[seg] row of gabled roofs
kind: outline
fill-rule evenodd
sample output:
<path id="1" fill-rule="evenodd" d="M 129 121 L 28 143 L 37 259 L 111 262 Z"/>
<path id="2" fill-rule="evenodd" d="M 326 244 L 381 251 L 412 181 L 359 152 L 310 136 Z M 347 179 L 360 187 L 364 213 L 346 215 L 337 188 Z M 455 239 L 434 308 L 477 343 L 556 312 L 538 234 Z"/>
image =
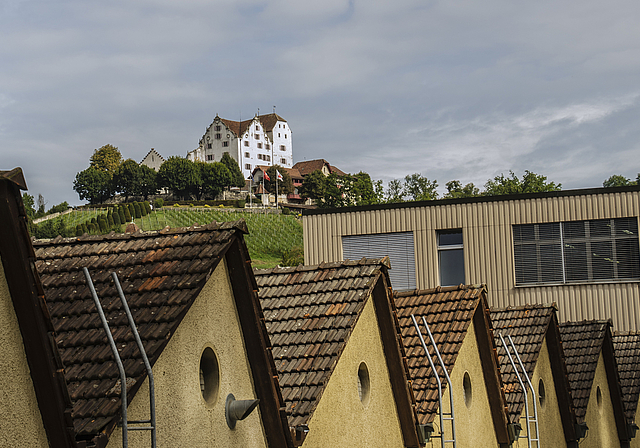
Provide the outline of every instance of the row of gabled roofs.
<path id="1" fill-rule="evenodd" d="M 522 392 L 497 334 L 511 335 L 530 377 L 545 345 L 548 349 L 565 441 L 573 443 L 579 440 L 599 357 L 604 355 L 617 430 L 616 440 L 631 440 L 640 388 L 639 362 L 640 338 L 634 334 L 612 334 L 611 324 L 602 321 L 558 324 L 554 306 L 526 306 L 489 311 L 484 285 L 451 287 L 393 294 L 388 276 L 388 259 L 351 261 L 253 271 L 242 235 L 248 231 L 243 221 L 149 233 L 97 236 L 30 242 L 18 190 L 27 188 L 21 171 L 0 172 L 0 228 L 0 255 L 22 335 L 42 418 L 51 446 L 104 446 L 120 421 L 119 377 L 81 269 L 89 268 L 131 381 L 126 384 L 132 398 L 147 378 L 109 275 L 118 272 L 152 366 L 157 361 L 217 267 L 225 259 L 260 408 L 268 446 L 302 446 L 309 425 L 367 303 L 373 301 L 404 446 L 419 446 L 422 442 L 420 428 L 434 424 L 439 406 L 437 387 L 413 325 L 411 315 L 426 318 L 449 374 L 453 371 L 469 330 L 473 326 L 496 439 L 503 446 L 514 441 L 510 426 L 521 420 L 524 404 Z"/>

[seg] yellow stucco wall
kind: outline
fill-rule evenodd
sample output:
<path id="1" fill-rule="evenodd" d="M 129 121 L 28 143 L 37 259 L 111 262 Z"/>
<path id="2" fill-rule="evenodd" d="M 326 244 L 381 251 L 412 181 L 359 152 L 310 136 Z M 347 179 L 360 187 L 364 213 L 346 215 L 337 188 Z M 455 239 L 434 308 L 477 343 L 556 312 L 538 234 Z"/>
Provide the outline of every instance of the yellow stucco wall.
<path id="1" fill-rule="evenodd" d="M 158 446 L 163 447 L 215 448 L 234 447 L 265 447 L 266 443 L 258 408 L 244 420 L 238 422 L 234 431 L 228 428 L 225 419 L 225 402 L 227 395 L 231 392 L 238 400 L 256 398 L 230 283 L 226 263 L 221 262 L 194 303 L 153 368 L 155 380 Z M 206 347 L 211 347 L 217 356 L 219 368 L 219 387 L 217 398 L 208 404 L 204 399 L 200 387 L 200 358 Z M 129 406 L 129 420 L 148 418 L 148 379 Z M 129 432 L 129 447 L 149 447 L 149 432 Z M 118 448 L 122 446 L 121 431 L 117 428 L 109 441 L 108 448 Z"/>
<path id="2" fill-rule="evenodd" d="M 0 357 L 0 446 L 5 447 L 23 446 L 34 447 L 48 447 L 49 445 L 42 421 L 24 349 L 22 338 L 6 280 L 2 264 L 0 262 L 0 345 L 2 349 Z"/>
<path id="3" fill-rule="evenodd" d="M 535 398 L 538 412 L 538 428 L 540 439 L 540 446 L 547 448 L 564 448 L 567 446 L 561 419 L 550 360 L 547 342 L 545 338 L 532 377 L 530 378 L 536 394 Z M 525 448 L 528 446 L 526 438 L 522 438 L 512 445 L 515 448 Z M 520 422 L 523 429 L 521 435 L 525 435 L 526 422 L 524 408 Z M 529 393 L 529 414 L 534 416 L 533 398 Z M 540 380 L 542 380 L 544 387 L 544 400 L 540 400 Z M 533 425 L 531 425 L 531 434 L 535 439 L 535 430 Z M 533 442 L 532 446 L 537 446 Z"/>
<path id="4" fill-rule="evenodd" d="M 325 389 L 317 408 L 309 422 L 309 432 L 302 447 L 306 448 L 348 447 L 387 448 L 404 447 L 404 445 L 391 387 L 376 316 L 372 299 L 370 297 Z M 358 369 L 362 362 L 366 363 L 370 380 L 370 391 L 368 404 L 360 401 L 358 390 Z"/>
<path id="5" fill-rule="evenodd" d="M 496 448 L 498 444 L 490 408 L 475 332 L 473 321 L 469 327 L 450 376 L 452 384 L 457 443 L 458 447 L 485 447 Z M 464 376 L 467 372 L 471 387 L 471 396 L 467 406 L 465 399 Z M 443 411 L 448 412 L 450 408 L 449 390 L 443 390 Z M 440 439 L 433 438 L 425 445 L 430 448 L 440 447 Z M 451 425 L 445 421 L 445 434 L 446 438 L 451 438 Z M 435 434 L 439 425 L 439 418 L 437 415 L 434 421 Z"/>
<path id="6" fill-rule="evenodd" d="M 630 448 L 640 448 L 640 430 L 636 432 L 636 436 L 630 441 Z M 640 414 L 636 410 L 636 419 L 634 420 L 637 425 L 638 423 L 638 418 L 637 418 Z M 640 399 L 638 405 L 639 406 L 635 409 L 640 409 Z"/>
<path id="7" fill-rule="evenodd" d="M 611 400 L 602 353 L 599 357 L 595 376 L 592 387 L 585 417 L 585 421 L 589 429 L 586 437 L 580 441 L 580 448 L 620 447 L 613 411 L 612 401 Z M 600 389 L 601 403 L 598 404 L 597 394 L 598 386 Z"/>

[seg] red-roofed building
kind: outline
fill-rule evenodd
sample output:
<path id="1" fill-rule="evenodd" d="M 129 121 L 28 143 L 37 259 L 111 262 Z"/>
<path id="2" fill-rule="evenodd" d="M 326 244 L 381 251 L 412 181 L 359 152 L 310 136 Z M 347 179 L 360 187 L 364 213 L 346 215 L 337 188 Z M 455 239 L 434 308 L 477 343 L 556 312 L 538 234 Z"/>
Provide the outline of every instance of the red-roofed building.
<path id="1" fill-rule="evenodd" d="M 293 163 L 292 146 L 292 133 L 286 120 L 273 112 L 272 114 L 256 115 L 252 119 L 243 121 L 233 121 L 216 116 L 199 141 L 199 146 L 186 155 L 189 160 L 207 162 L 211 163 L 220 161 L 224 152 L 228 152 L 238 163 L 245 178 L 249 178 L 252 171 L 257 165 L 280 165 L 287 168 L 292 168 Z"/>

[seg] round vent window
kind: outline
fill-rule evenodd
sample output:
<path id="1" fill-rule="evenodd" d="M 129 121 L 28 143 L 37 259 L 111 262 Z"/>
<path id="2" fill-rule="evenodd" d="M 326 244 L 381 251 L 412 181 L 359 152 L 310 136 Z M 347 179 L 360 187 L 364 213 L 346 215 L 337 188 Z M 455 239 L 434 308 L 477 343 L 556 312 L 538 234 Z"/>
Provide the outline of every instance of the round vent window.
<path id="1" fill-rule="evenodd" d="M 540 378 L 538 386 L 538 394 L 540 407 L 544 409 L 546 401 L 546 392 L 544 383 L 542 379 L 543 378 Z"/>
<path id="2" fill-rule="evenodd" d="M 472 387 L 470 377 L 468 373 L 469 372 L 465 372 L 463 378 L 463 385 L 464 401 L 466 406 L 470 408 L 472 401 Z"/>
<path id="3" fill-rule="evenodd" d="M 365 363 L 363 361 L 359 366 L 358 370 L 357 381 L 358 393 L 360 401 L 366 406 L 369 402 L 370 398 L 370 379 L 368 369 Z"/>
<path id="4" fill-rule="evenodd" d="M 200 387 L 202 395 L 205 401 L 210 404 L 215 402 L 217 399 L 219 387 L 219 367 L 217 358 L 213 350 L 209 346 L 203 350 L 200 362 L 200 367 L 199 371 L 200 377 Z"/>

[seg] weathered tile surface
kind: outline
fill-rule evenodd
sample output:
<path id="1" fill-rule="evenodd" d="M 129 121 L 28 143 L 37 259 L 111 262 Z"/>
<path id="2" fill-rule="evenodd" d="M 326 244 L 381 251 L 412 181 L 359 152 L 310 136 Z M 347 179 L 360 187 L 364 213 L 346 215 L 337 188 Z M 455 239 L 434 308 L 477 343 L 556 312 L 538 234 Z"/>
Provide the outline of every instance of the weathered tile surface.
<path id="1" fill-rule="evenodd" d="M 326 263 L 320 265 L 262 270 L 254 270 L 267 329 L 273 349 L 273 355 L 290 426 L 295 427 L 307 423 L 312 415 L 369 295 L 381 273 L 381 263 L 389 263 L 386 259 L 367 260 Z"/>
<path id="2" fill-rule="evenodd" d="M 420 291 L 396 292 L 394 298 L 402 333 L 402 339 L 408 362 L 413 390 L 416 399 L 419 422 L 423 424 L 433 421 L 438 412 L 438 395 L 437 382 L 422 347 L 411 318 L 412 313 L 419 322 L 443 386 L 443 395 L 446 389 L 445 377 L 438 364 L 435 352 L 429 343 L 421 318 L 425 317 L 448 372 L 451 373 L 484 288 L 480 286 L 464 286 L 462 287 L 444 287 Z"/>
<path id="3" fill-rule="evenodd" d="M 47 307 L 57 335 L 56 341 L 65 369 L 65 377 L 73 405 L 72 416 L 77 437 L 90 439 L 94 435 L 113 427 L 120 417 L 120 384 L 118 371 L 82 269 L 88 268 L 99 296 L 127 374 L 127 390 L 135 391 L 147 375 L 111 277 L 111 272 L 117 273 L 151 363 L 155 362 L 188 309 L 238 233 L 246 233 L 246 223 L 240 221 L 235 223 L 213 224 L 203 227 L 126 235 L 96 236 L 33 242 L 37 258 L 36 267 L 44 288 Z"/>
<path id="4" fill-rule="evenodd" d="M 604 337 L 610 321 L 584 321 L 580 322 L 566 322 L 560 324 L 560 331 L 565 357 L 576 415 L 580 423 L 584 420 L 599 357 L 603 347 Z"/>
<path id="5" fill-rule="evenodd" d="M 628 422 L 635 422 L 638 402 L 640 395 L 640 334 L 627 332 L 616 332 L 613 337 L 615 356 L 622 388 L 625 414 Z"/>
<path id="6" fill-rule="evenodd" d="M 501 334 L 507 344 L 509 344 L 508 336 L 511 336 L 528 376 L 532 376 L 550 323 L 555 312 L 554 306 L 534 305 L 525 305 L 523 306 L 491 310 L 491 318 L 494 330 L 496 347 L 497 347 L 501 373 L 509 412 L 509 419 L 511 423 L 518 422 L 524 409 L 524 393 L 507 355 L 499 335 Z M 520 368 L 510 346 L 510 352 L 516 365 Z M 522 381 L 527 382 L 519 369 Z M 532 415 L 533 410 L 529 410 Z"/>

